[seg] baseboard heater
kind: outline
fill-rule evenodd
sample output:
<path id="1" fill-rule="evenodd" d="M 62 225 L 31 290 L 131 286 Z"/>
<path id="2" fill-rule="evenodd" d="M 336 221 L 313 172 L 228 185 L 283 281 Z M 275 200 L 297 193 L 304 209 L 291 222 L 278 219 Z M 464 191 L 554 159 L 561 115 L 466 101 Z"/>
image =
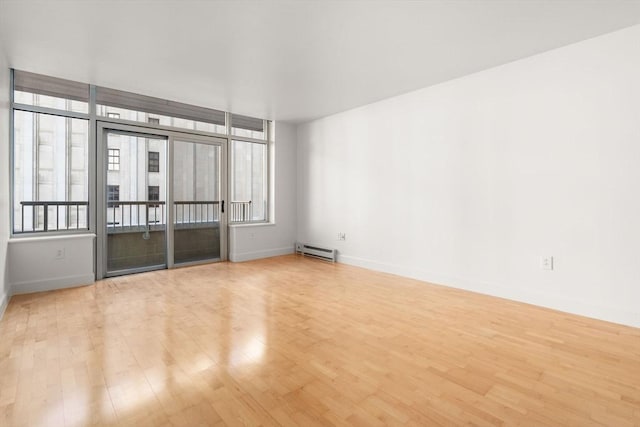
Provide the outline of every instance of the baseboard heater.
<path id="1" fill-rule="evenodd" d="M 336 262 L 336 257 L 337 253 L 336 249 L 332 249 L 324 248 L 318 246 L 301 243 L 296 243 L 296 253 L 299 253 L 303 255 L 308 255 L 316 258 L 321 259 L 332 262 Z"/>

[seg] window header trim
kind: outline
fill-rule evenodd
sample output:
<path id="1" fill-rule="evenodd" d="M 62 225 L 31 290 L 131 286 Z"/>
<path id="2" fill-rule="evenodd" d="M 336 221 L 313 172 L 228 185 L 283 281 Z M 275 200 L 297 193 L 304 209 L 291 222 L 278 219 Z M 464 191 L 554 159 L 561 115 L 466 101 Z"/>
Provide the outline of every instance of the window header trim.
<path id="1" fill-rule="evenodd" d="M 73 81 L 22 71 L 14 70 L 14 90 L 72 100 L 85 102 L 89 103 L 89 85 Z"/>
<path id="2" fill-rule="evenodd" d="M 225 112 L 204 107 L 200 107 L 188 104 L 118 90 L 101 87 L 96 87 L 96 104 L 119 108 L 184 119 L 188 120 L 192 120 L 225 126 Z"/>

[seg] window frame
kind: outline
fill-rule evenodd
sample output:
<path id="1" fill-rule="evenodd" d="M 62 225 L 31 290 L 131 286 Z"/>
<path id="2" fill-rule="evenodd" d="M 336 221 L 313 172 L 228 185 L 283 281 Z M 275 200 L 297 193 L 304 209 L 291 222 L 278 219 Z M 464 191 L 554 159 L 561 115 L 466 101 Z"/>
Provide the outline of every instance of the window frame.
<path id="1" fill-rule="evenodd" d="M 147 201 L 150 202 L 156 201 L 160 202 L 160 186 L 158 185 L 147 185 Z M 154 208 L 159 207 L 159 204 L 153 204 L 149 203 L 148 206 L 149 208 L 153 207 Z M 152 198 L 152 188 L 154 190 L 153 192 L 153 196 L 158 197 L 156 198 Z"/>
<path id="2" fill-rule="evenodd" d="M 10 208 L 9 216 L 10 238 L 29 238 L 51 236 L 80 235 L 90 233 L 97 233 L 97 196 L 101 192 L 96 190 L 98 172 L 107 165 L 100 166 L 96 163 L 97 153 L 96 148 L 98 123 L 113 124 L 160 130 L 166 132 L 188 135 L 220 138 L 226 140 L 226 150 L 229 154 L 232 140 L 266 144 L 265 193 L 266 207 L 264 220 L 241 222 L 227 221 L 228 226 L 235 227 L 274 223 L 273 158 L 275 140 L 274 135 L 274 121 L 264 119 L 264 140 L 232 134 L 232 112 L 222 112 L 225 116 L 225 126 L 213 131 L 194 128 L 194 129 L 123 119 L 115 115 L 102 115 L 97 112 L 99 105 L 96 101 L 96 84 L 88 84 L 89 96 L 87 113 L 18 103 L 15 99 L 15 73 L 24 71 L 10 68 L 9 101 L 9 169 L 15 171 L 15 136 L 14 115 L 15 111 L 47 114 L 69 118 L 88 120 L 88 196 L 87 200 L 88 220 L 87 228 L 24 232 L 14 232 L 14 220 L 15 178 L 13 172 L 9 174 Z M 231 193 L 231 156 L 227 154 L 225 175 L 227 198 Z M 106 191 L 107 182 L 103 182 L 104 187 L 102 191 Z M 197 124 L 199 119 L 193 119 Z"/>
<path id="3" fill-rule="evenodd" d="M 107 202 L 113 202 L 120 201 L 120 199 L 119 195 L 120 185 L 113 185 L 107 184 L 106 187 Z M 120 206 L 119 204 L 111 206 L 114 208 L 119 208 Z M 116 195 L 117 197 L 118 198 L 113 198 L 109 196 Z M 114 190 L 116 191 L 111 191 Z"/>
<path id="4" fill-rule="evenodd" d="M 119 171 L 120 169 L 120 149 L 118 148 L 108 148 L 107 158 L 108 156 L 107 169 L 109 171 Z M 112 159 L 117 160 L 112 162 Z M 111 153 L 114 152 L 114 154 Z"/>
<path id="5" fill-rule="evenodd" d="M 16 103 L 14 95 L 14 69 L 10 69 L 9 98 L 10 102 L 9 133 L 9 162 L 10 172 L 9 177 L 10 205 L 9 220 L 10 238 L 19 238 L 81 234 L 91 233 L 95 228 L 94 224 L 95 218 L 91 211 L 95 204 L 92 188 L 95 182 L 95 168 L 90 161 L 95 157 L 95 144 L 92 144 L 92 122 L 89 114 L 80 112 Z M 16 180 L 15 157 L 16 153 L 15 148 L 15 112 L 24 112 L 36 115 L 48 115 L 61 118 L 87 120 L 87 154 L 88 158 L 87 169 L 87 199 L 78 202 L 83 203 L 87 210 L 87 222 L 85 228 L 70 228 L 50 230 L 42 230 L 20 231 L 15 230 L 15 188 Z M 70 201 L 60 200 L 61 205 Z"/>
<path id="6" fill-rule="evenodd" d="M 248 139 L 258 141 L 269 141 L 269 130 L 268 125 L 269 121 L 265 120 L 237 114 L 230 114 L 229 120 L 230 124 L 229 134 L 230 138 L 235 140 L 242 139 Z M 262 130 L 260 131 L 247 127 L 247 123 L 252 121 L 262 121 Z M 239 122 L 245 121 L 245 126 L 234 126 L 233 119 L 237 118 Z M 245 132 L 258 132 L 263 134 L 261 137 L 246 135 Z"/>
<path id="7" fill-rule="evenodd" d="M 274 146 L 274 136 L 273 121 L 263 119 L 264 139 L 259 139 L 233 135 L 233 114 L 227 112 L 227 131 L 228 149 L 227 162 L 228 188 L 227 190 L 229 201 L 228 225 L 234 227 L 249 226 L 259 224 L 270 224 L 274 223 L 274 204 L 272 184 L 272 161 Z M 264 219 L 236 222 L 231 220 L 231 214 L 230 210 L 233 184 L 233 173 L 234 169 L 232 152 L 234 141 L 263 144 L 265 147 L 265 170 L 264 175 L 265 197 L 266 202 Z"/>
<path id="8" fill-rule="evenodd" d="M 147 172 L 152 173 L 159 173 L 160 171 L 160 152 L 156 151 L 148 151 L 147 160 Z"/>

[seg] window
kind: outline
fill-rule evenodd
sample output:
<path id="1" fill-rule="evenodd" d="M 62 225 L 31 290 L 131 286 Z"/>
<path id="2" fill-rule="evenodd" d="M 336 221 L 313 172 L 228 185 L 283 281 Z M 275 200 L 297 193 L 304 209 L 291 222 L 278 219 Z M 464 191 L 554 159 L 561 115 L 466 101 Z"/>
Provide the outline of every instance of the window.
<path id="1" fill-rule="evenodd" d="M 149 151 L 148 154 L 148 172 L 159 172 L 159 162 L 160 164 L 159 157 L 159 152 Z"/>
<path id="2" fill-rule="evenodd" d="M 148 201 L 159 201 L 160 199 L 160 187 L 158 186 L 148 186 Z M 149 204 L 149 207 L 157 207 L 160 205 L 156 204 Z"/>
<path id="3" fill-rule="evenodd" d="M 89 211 L 97 208 L 89 205 L 90 196 L 89 181 L 98 185 L 100 195 L 107 186 L 107 205 L 115 212 L 130 205 L 130 197 L 143 198 L 145 185 L 148 189 L 148 207 L 154 207 L 163 221 L 165 185 L 161 165 L 167 165 L 166 148 L 145 137 L 145 149 L 134 152 L 124 147 L 122 138 L 107 143 L 106 153 L 100 148 L 101 163 L 106 158 L 108 179 L 98 175 L 94 147 L 101 143 L 89 129 L 90 120 L 104 120 L 147 123 L 152 127 L 177 128 L 192 134 L 223 134 L 229 137 L 228 158 L 220 159 L 219 153 L 213 156 L 219 162 L 228 162 L 226 181 L 230 190 L 226 206 L 232 222 L 268 221 L 268 152 L 273 133 L 271 123 L 267 120 L 156 98 L 11 69 L 13 83 L 11 113 L 13 131 L 10 163 L 12 176 L 11 193 L 11 234 L 75 230 L 89 230 Z M 185 176 L 176 176 L 185 188 L 197 192 L 202 190 Z M 144 179 L 132 183 L 127 176 L 130 165 L 135 174 L 146 174 Z M 215 201 L 222 198 L 219 191 L 204 198 Z M 124 200 L 120 200 L 120 184 L 122 188 Z M 101 210 L 105 201 L 100 199 Z"/>
<path id="4" fill-rule="evenodd" d="M 120 150 L 118 149 L 108 149 L 108 170 L 111 171 L 116 171 L 120 170 Z"/>
<path id="5" fill-rule="evenodd" d="M 88 113 L 89 107 L 89 85 L 72 81 L 26 72 L 19 71 L 15 71 L 14 76 L 14 99 L 15 103 L 39 107 L 45 107 L 65 111 L 69 111 L 83 113 Z"/>
<path id="6" fill-rule="evenodd" d="M 222 111 L 142 95 L 101 87 L 96 87 L 96 111 L 98 116 L 108 117 L 112 114 L 118 114 L 119 118 L 130 121 L 144 122 L 152 124 L 212 133 L 227 134 L 226 119 L 226 114 Z"/>
<path id="7" fill-rule="evenodd" d="M 88 120 L 16 110 L 13 116 L 14 129 L 13 164 L 13 233 L 57 231 L 62 230 L 88 230 L 89 157 L 88 152 Z"/>
<path id="8" fill-rule="evenodd" d="M 231 147 L 231 197 L 229 209 L 231 222 L 267 221 L 267 144 L 243 141 L 233 140 Z"/>
<path id="9" fill-rule="evenodd" d="M 108 185 L 107 188 L 107 201 L 110 202 L 116 202 L 120 200 L 119 193 L 119 185 Z M 119 207 L 119 204 L 108 203 L 108 207 Z"/>
<path id="10" fill-rule="evenodd" d="M 256 139 L 266 139 L 265 124 L 265 120 L 233 114 L 231 117 L 232 129 L 232 135 L 240 137 L 244 137 Z"/>

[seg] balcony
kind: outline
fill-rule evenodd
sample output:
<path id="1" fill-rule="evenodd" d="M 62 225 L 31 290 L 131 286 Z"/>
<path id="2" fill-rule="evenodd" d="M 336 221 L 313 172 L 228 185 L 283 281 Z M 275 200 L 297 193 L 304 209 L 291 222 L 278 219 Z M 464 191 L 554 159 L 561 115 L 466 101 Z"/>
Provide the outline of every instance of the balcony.
<path id="1" fill-rule="evenodd" d="M 14 225 L 14 233 L 50 232 L 72 230 L 88 230 L 89 226 L 89 215 L 88 202 L 84 201 L 20 201 L 20 223 Z M 14 218 L 14 223 L 17 219 L 18 218 Z"/>
<path id="2" fill-rule="evenodd" d="M 166 247 L 167 205 L 165 201 L 155 201 L 107 201 L 105 214 L 107 246 L 107 270 L 111 272 L 166 264 Z M 175 263 L 184 263 L 221 258 L 220 221 L 222 215 L 223 201 L 174 201 L 173 206 L 173 254 Z M 89 202 L 25 201 L 21 204 L 19 233 L 84 230 L 89 231 Z M 252 218 L 252 201 L 232 201 L 229 205 L 228 217 L 230 222 L 237 223 L 250 222 Z"/>
<path id="3" fill-rule="evenodd" d="M 87 231 L 89 227 L 89 203 L 85 201 L 20 201 L 20 222 L 14 230 L 15 233 L 26 233 L 83 230 Z M 108 201 L 107 206 L 107 230 L 109 234 L 143 231 L 163 230 L 166 223 L 166 201 Z M 197 228 L 205 228 L 220 222 L 220 201 L 174 201 L 174 225 L 176 229 Z M 252 201 L 231 201 L 229 205 L 229 221 L 233 223 L 243 223 L 252 221 Z"/>
<path id="4" fill-rule="evenodd" d="M 107 254 L 109 271 L 124 270 L 137 267 L 165 264 L 166 201 L 109 201 L 106 214 L 108 247 Z M 220 235 L 221 201 L 175 201 L 173 205 L 174 237 L 174 261 L 178 263 L 220 258 Z"/>

